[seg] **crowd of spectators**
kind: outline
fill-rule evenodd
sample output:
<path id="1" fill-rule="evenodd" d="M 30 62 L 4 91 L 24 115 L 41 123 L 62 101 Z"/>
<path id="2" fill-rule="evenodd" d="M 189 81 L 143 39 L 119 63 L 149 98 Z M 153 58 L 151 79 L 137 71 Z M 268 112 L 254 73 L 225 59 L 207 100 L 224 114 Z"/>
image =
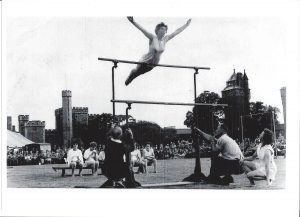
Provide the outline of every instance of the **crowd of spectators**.
<path id="1" fill-rule="evenodd" d="M 249 138 L 245 138 L 243 143 L 238 140 L 237 141 L 241 149 L 244 154 L 244 156 L 252 156 L 256 150 L 257 147 L 260 143 L 260 139 L 257 137 L 256 139 L 251 141 Z M 272 148 L 273 148 L 275 152 L 275 156 L 284 156 L 285 158 L 286 150 L 286 142 L 283 136 L 280 134 L 275 143 L 273 143 Z"/>
<path id="2" fill-rule="evenodd" d="M 27 147 L 23 148 L 17 148 L 11 149 L 7 151 L 7 166 L 26 165 L 31 165 L 54 164 L 65 164 L 67 156 L 68 149 L 57 148 L 51 151 L 47 150 L 48 151 L 39 150 L 34 148 L 30 150 L 29 151 Z M 168 159 L 193 158 L 195 157 L 195 149 L 192 142 L 184 140 L 179 140 L 176 142 L 172 142 L 165 144 L 153 144 L 152 147 L 154 151 L 155 157 L 157 160 Z M 251 156 L 255 151 L 257 146 L 260 142 L 257 137 L 253 142 L 246 138 L 243 142 L 236 140 L 245 156 Z M 285 156 L 285 147 L 286 149 L 285 141 L 283 137 L 279 137 L 273 147 L 276 152 L 276 155 L 280 155 Z M 211 157 L 211 148 L 210 144 L 204 143 L 200 146 L 200 157 Z M 98 144 L 97 150 L 99 157 L 99 161 L 104 161 L 105 155 L 104 151 L 105 145 Z M 137 144 L 137 149 L 141 151 L 145 148 Z M 82 154 L 85 150 L 81 147 Z"/>
<path id="3" fill-rule="evenodd" d="M 15 148 L 7 151 L 7 164 L 8 166 L 27 165 L 32 165 L 51 164 L 56 164 L 65 163 L 64 159 L 67 151 L 59 148 L 57 150 L 53 151 L 45 150 L 47 151 L 41 150 L 34 148 L 31 151 L 26 148 Z"/>
<path id="4" fill-rule="evenodd" d="M 191 158 L 195 157 L 195 149 L 192 143 L 188 141 L 184 140 L 179 140 L 176 142 L 172 142 L 165 144 L 153 145 L 153 147 L 156 159 L 160 160 L 163 159 L 174 159 L 187 158 Z M 200 147 L 200 153 L 201 157 L 206 157 L 210 156 L 211 150 L 211 148 L 209 144 L 203 143 Z M 145 147 L 138 147 L 141 151 Z"/>
<path id="5" fill-rule="evenodd" d="M 7 165 L 9 166 L 26 165 L 33 165 L 54 164 L 66 164 L 67 162 L 67 154 L 70 148 L 69 149 L 55 148 L 54 147 L 52 151 L 46 150 L 47 151 L 36 149 L 38 148 L 33 148 L 30 150 L 26 146 L 22 148 L 17 148 L 17 147 L 10 149 L 7 150 Z M 97 150 L 99 154 L 99 161 L 103 161 L 104 159 L 104 145 L 99 145 L 97 149 Z M 80 149 L 84 154 L 85 149 L 82 147 Z"/>
<path id="6" fill-rule="evenodd" d="M 48 151 L 50 150 L 45 151 L 33 148 L 34 149 L 30 150 L 29 151 L 27 147 L 23 148 L 14 148 L 7 151 L 7 166 L 28 165 L 56 164 L 66 164 L 67 153 L 69 149 L 65 149 L 57 148 L 56 150 Z M 181 140 L 176 143 L 172 142 L 169 144 L 152 145 L 155 154 L 155 158 L 159 160 L 160 159 L 165 159 L 188 158 L 193 158 L 195 150 L 191 142 Z M 99 161 L 104 161 L 105 155 L 104 150 L 106 146 L 101 144 L 97 146 L 97 150 L 99 157 Z M 145 147 L 137 145 L 137 147 L 141 152 Z M 85 150 L 82 148 L 80 148 L 83 154 Z M 206 147 L 202 147 L 203 151 Z"/>
<path id="7" fill-rule="evenodd" d="M 252 141 L 248 138 L 246 138 L 245 137 L 244 142 L 240 142 L 239 140 L 236 140 L 237 144 L 239 145 L 242 152 L 243 152 L 244 156 L 252 156 L 255 151 L 256 151 L 256 147 L 258 146 L 260 142 L 259 138 L 256 138 L 256 139 Z"/>

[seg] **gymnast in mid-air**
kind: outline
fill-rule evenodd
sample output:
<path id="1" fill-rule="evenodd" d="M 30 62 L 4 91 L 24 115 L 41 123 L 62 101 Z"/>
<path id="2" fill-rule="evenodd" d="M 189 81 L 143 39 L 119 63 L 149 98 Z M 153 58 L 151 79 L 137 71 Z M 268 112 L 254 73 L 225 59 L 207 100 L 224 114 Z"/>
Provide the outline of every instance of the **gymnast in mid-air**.
<path id="1" fill-rule="evenodd" d="M 168 27 L 163 22 L 156 25 L 155 31 L 155 35 L 151 33 L 146 30 L 135 21 L 133 17 L 127 17 L 129 21 L 145 35 L 149 40 L 149 50 L 147 54 L 143 55 L 139 62 L 146 63 L 144 64 L 138 64 L 136 68 L 133 69 L 128 77 L 125 82 L 125 85 L 129 85 L 134 79 L 142 74 L 143 74 L 150 71 L 155 67 L 147 64 L 153 64 L 155 65 L 159 63 L 160 57 L 163 52 L 164 52 L 166 43 L 180 33 L 190 25 L 191 21 L 191 19 L 188 20 L 183 26 L 179 28 L 174 32 L 172 34 L 166 35 Z"/>

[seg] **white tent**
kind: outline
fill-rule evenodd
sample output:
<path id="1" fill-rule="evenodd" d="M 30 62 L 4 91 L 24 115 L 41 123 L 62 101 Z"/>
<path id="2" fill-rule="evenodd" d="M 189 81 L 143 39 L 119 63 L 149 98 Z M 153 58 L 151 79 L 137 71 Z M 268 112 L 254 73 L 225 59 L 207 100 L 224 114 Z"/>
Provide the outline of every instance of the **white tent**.
<path id="1" fill-rule="evenodd" d="M 7 131 L 7 146 L 10 148 L 18 147 L 22 147 L 28 144 L 30 144 L 34 143 L 34 142 L 28 139 L 19 133 L 8 130 Z"/>

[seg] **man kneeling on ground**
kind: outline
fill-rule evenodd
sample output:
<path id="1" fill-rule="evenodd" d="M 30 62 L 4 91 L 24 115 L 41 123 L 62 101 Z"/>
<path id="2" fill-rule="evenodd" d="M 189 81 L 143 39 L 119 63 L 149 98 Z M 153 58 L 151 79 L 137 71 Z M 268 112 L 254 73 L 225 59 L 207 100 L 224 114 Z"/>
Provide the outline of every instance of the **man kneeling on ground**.
<path id="1" fill-rule="evenodd" d="M 87 166 L 87 167 L 91 167 L 93 175 L 97 175 L 97 171 L 99 166 L 97 150 L 96 152 L 97 143 L 96 142 L 92 142 L 91 141 L 90 146 L 84 153 L 84 157 L 86 161 L 85 162 Z"/>
<path id="2" fill-rule="evenodd" d="M 78 149 L 78 144 L 80 144 L 80 140 L 72 140 L 72 149 L 69 150 L 67 154 L 67 160 L 68 166 L 72 168 L 72 177 L 74 177 L 74 171 L 76 167 L 79 168 L 79 176 L 83 176 L 81 174 L 83 166 L 83 158 L 81 150 Z"/>
<path id="3" fill-rule="evenodd" d="M 227 128 L 224 124 L 220 124 L 214 133 L 214 136 L 209 135 L 198 129 L 195 130 L 205 139 L 212 142 L 212 154 L 210 174 L 207 178 L 207 182 L 209 183 L 227 185 L 234 182 L 232 174 L 242 174 L 243 170 L 241 164 L 242 160 L 244 158 L 240 148 L 236 142 L 231 138 L 227 134 Z M 224 176 L 221 180 L 220 176 Z"/>

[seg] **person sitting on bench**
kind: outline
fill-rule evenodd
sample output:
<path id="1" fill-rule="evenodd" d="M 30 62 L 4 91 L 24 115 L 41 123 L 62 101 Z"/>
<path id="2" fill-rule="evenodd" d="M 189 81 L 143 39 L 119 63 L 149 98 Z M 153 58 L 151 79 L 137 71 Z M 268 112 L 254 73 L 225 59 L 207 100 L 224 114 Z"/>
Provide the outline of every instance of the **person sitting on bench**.
<path id="1" fill-rule="evenodd" d="M 212 142 L 212 156 L 210 174 L 205 180 L 209 183 L 215 184 L 228 185 L 234 182 L 232 174 L 241 174 L 244 172 L 241 165 L 243 158 L 244 158 L 240 148 L 236 142 L 232 138 L 227 135 L 227 128 L 224 124 L 220 124 L 215 131 L 213 136 L 207 134 L 195 127 L 196 132 L 201 135 L 201 137 L 207 140 Z M 224 176 L 221 180 L 220 176 Z"/>
<path id="2" fill-rule="evenodd" d="M 98 156 L 99 168 L 101 169 L 101 173 L 103 174 L 105 169 L 104 166 L 105 154 L 104 149 L 105 151 L 105 145 L 103 144 L 104 145 L 100 145 L 100 150 L 98 154 Z"/>
<path id="3" fill-rule="evenodd" d="M 99 166 L 98 155 L 97 150 L 96 152 L 97 143 L 95 142 L 90 142 L 90 146 L 86 151 L 85 149 L 84 156 L 85 162 L 87 167 L 91 167 L 92 168 L 92 172 L 94 176 L 97 175 L 97 171 Z"/>
<path id="4" fill-rule="evenodd" d="M 81 144 L 79 139 L 73 139 L 72 142 L 72 149 L 69 150 L 67 154 L 67 163 L 70 168 L 72 168 L 72 177 L 74 177 L 74 172 L 75 168 L 79 168 L 79 176 L 83 176 L 81 174 L 83 166 L 83 158 L 81 150 L 78 149 L 78 145 Z"/>
<path id="5" fill-rule="evenodd" d="M 135 150 L 131 152 L 131 161 L 132 167 L 138 167 L 138 169 L 137 173 L 142 173 L 146 170 L 145 168 L 146 164 L 145 166 L 145 161 L 142 160 L 141 153 L 139 149 L 137 147 L 137 143 L 135 143 L 134 146 Z"/>
<path id="6" fill-rule="evenodd" d="M 156 161 L 153 148 L 151 148 L 151 144 L 149 141 L 146 145 L 145 149 L 144 147 L 142 154 L 143 152 L 142 156 L 144 160 L 145 164 L 146 172 L 145 170 L 146 174 L 148 169 L 147 167 L 152 165 L 153 163 L 154 167 L 154 173 L 156 173 L 157 172 L 156 167 L 156 162 L 158 161 Z"/>

